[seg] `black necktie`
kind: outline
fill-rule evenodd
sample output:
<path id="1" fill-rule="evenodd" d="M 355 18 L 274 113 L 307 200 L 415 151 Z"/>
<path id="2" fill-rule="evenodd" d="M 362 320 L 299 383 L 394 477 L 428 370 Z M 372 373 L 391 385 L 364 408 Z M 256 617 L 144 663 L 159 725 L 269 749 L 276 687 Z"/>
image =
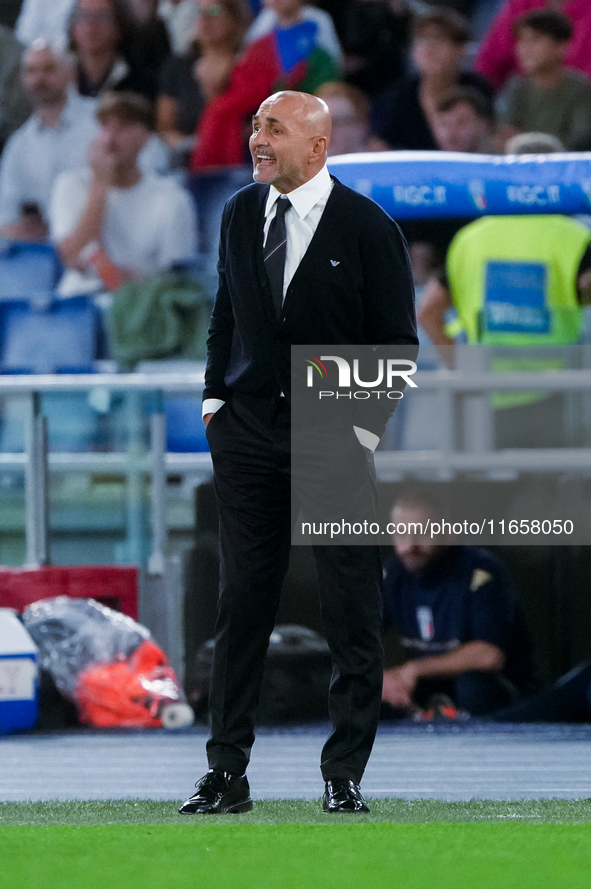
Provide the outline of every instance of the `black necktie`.
<path id="1" fill-rule="evenodd" d="M 283 290 L 284 270 L 286 255 L 286 233 L 285 214 L 291 206 L 289 199 L 283 196 L 276 201 L 276 213 L 270 224 L 264 250 L 264 262 L 271 289 L 275 309 L 277 317 L 281 315 L 283 300 Z"/>

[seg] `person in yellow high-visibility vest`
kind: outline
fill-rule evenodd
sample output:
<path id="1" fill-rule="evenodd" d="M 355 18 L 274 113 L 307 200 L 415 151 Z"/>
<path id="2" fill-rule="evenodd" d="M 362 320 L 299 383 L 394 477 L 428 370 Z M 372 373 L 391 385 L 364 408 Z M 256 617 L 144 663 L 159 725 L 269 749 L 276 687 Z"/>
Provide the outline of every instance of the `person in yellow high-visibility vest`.
<path id="1" fill-rule="evenodd" d="M 445 321 L 449 309 L 454 309 L 459 317 L 454 331 L 463 330 L 468 343 L 507 346 L 554 346 L 577 343 L 583 325 L 582 304 L 590 301 L 591 257 L 591 231 L 581 223 L 564 215 L 487 216 L 470 223 L 457 233 L 448 249 L 445 273 L 429 280 L 417 317 L 434 345 L 443 347 L 448 361 L 454 344 L 453 331 Z M 560 399 L 559 395 L 548 397 L 542 392 L 495 393 L 492 401 L 495 408 L 522 408 L 544 401 L 544 411 L 532 411 L 529 418 L 520 413 L 520 428 L 529 427 L 531 446 L 560 446 L 558 438 L 551 439 L 548 421 L 551 403 Z M 492 366 L 498 371 L 557 369 L 565 366 L 561 358 L 538 356 L 496 359 Z M 528 446 L 523 438 L 499 434 L 499 426 L 512 427 L 511 411 L 496 416 L 497 445 Z M 522 152 L 529 152 L 528 142 L 519 136 Z M 536 431 L 536 418 L 541 423 L 540 431 Z M 560 422 L 554 432 L 560 433 Z"/>

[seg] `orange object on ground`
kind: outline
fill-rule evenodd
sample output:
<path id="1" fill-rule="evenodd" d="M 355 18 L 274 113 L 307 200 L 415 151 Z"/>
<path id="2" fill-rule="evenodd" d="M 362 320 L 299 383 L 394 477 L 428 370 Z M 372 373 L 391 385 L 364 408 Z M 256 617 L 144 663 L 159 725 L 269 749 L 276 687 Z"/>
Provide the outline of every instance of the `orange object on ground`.
<path id="1" fill-rule="evenodd" d="M 161 711 L 164 705 L 184 700 L 175 672 L 169 664 L 163 651 L 152 640 L 144 640 L 130 656 L 114 663 L 94 663 L 80 673 L 75 693 L 75 702 L 78 708 L 80 721 L 84 724 L 100 727 L 162 727 Z"/>

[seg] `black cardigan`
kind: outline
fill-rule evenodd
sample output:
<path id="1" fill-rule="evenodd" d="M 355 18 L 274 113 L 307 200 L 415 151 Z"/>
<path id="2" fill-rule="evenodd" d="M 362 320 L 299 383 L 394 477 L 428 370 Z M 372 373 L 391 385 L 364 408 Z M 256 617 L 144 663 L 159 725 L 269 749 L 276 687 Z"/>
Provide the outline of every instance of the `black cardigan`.
<path id="1" fill-rule="evenodd" d="M 255 184 L 243 188 L 227 202 L 222 216 L 218 288 L 209 331 L 204 397 L 228 400 L 235 396 L 275 398 L 281 391 L 290 396 L 290 346 L 298 344 L 386 344 L 417 345 L 412 277 L 406 244 L 398 226 L 374 202 L 336 181 L 314 236 L 288 288 L 281 318 L 277 321 L 262 256 L 264 212 L 269 187 Z M 354 408 L 361 413 L 352 421 L 381 435 L 395 403 L 373 405 L 360 401 Z"/>

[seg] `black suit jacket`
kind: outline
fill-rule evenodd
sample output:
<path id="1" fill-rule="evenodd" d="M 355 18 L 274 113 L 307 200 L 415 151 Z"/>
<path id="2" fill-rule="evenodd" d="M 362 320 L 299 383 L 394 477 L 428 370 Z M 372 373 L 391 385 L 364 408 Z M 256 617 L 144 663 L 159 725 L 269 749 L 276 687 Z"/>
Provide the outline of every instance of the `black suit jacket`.
<path id="1" fill-rule="evenodd" d="M 373 202 L 335 181 L 315 234 L 287 290 L 281 318 L 277 320 L 263 260 L 263 225 L 268 186 L 253 184 L 241 190 L 227 202 L 222 216 L 219 265 L 219 285 L 209 330 L 204 398 L 230 399 L 235 396 L 274 398 L 290 391 L 290 346 L 299 344 L 354 345 L 396 344 L 413 346 L 417 344 L 413 284 L 406 242 L 396 223 Z M 396 402 L 359 402 L 352 405 L 354 423 L 381 435 Z"/>

